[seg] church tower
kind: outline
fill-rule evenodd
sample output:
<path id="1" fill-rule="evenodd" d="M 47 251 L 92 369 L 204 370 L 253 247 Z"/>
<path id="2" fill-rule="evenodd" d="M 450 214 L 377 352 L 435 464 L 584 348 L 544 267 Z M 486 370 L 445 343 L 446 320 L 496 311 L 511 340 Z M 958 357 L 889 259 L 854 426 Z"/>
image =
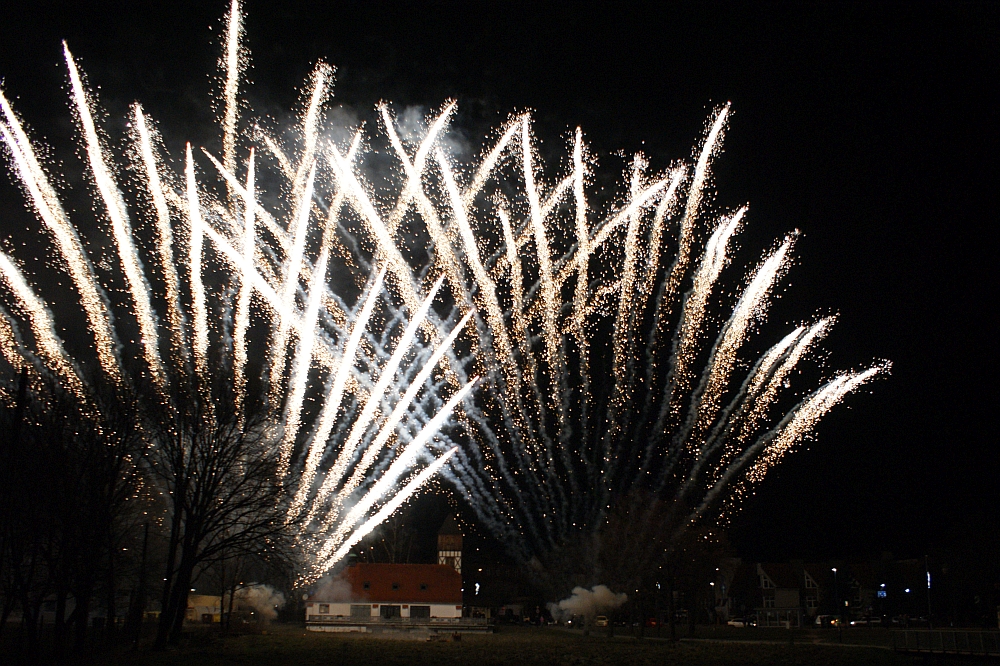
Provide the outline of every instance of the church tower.
<path id="1" fill-rule="evenodd" d="M 461 574 L 463 537 L 453 513 L 449 514 L 438 533 L 438 564 L 452 566 L 457 572 Z"/>

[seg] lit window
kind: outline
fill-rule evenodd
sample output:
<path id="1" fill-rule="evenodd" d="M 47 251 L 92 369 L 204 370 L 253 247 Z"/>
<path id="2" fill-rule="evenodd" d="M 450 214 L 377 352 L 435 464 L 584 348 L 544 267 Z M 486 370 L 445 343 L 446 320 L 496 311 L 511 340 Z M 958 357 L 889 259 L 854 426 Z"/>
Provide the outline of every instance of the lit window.
<path id="1" fill-rule="evenodd" d="M 329 604 L 320 604 L 319 607 L 319 613 L 322 614 L 329 614 L 330 608 Z"/>

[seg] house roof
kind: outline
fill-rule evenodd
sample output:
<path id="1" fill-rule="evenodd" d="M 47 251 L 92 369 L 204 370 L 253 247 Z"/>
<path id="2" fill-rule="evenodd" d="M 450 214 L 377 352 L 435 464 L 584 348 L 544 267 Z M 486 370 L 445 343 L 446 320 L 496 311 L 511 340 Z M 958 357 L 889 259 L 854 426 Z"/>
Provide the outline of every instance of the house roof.
<path id="1" fill-rule="evenodd" d="M 763 563 L 759 565 L 763 571 L 771 580 L 777 588 L 793 588 L 797 589 L 803 586 L 804 580 L 799 574 L 796 567 L 787 563 Z"/>
<path id="2" fill-rule="evenodd" d="M 379 603 L 427 603 L 462 604 L 462 576 L 452 567 L 447 565 L 429 564 L 394 564 L 360 563 L 349 567 L 343 572 L 342 577 L 350 586 L 352 600 Z"/>

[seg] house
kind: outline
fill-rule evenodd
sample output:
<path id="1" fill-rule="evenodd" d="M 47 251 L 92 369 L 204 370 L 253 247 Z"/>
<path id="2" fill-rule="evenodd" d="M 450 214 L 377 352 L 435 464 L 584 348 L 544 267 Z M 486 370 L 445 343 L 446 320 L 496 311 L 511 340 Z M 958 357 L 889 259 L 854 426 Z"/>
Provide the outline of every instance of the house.
<path id="1" fill-rule="evenodd" d="M 189 623 L 202 623 L 206 624 L 219 623 L 221 616 L 222 597 L 217 596 L 198 594 L 189 594 L 188 599 L 185 617 L 185 621 Z"/>
<path id="2" fill-rule="evenodd" d="M 462 534 L 454 518 L 450 515 L 438 534 L 438 564 L 357 563 L 347 567 L 339 577 L 346 585 L 340 585 L 339 598 L 322 598 L 319 594 L 305 600 L 306 628 L 315 631 L 372 631 L 426 629 L 468 630 L 486 623 L 463 618 Z"/>
<path id="3" fill-rule="evenodd" d="M 792 564 L 782 563 L 761 563 L 756 566 L 761 594 L 761 605 L 757 609 L 757 626 L 802 626 L 802 618 L 803 614 L 801 589 L 805 580 L 799 576 L 799 568 Z"/>
<path id="4" fill-rule="evenodd" d="M 314 630 L 334 630 L 321 627 L 348 626 L 363 632 L 368 625 L 382 625 L 386 623 L 413 624 L 434 624 L 460 620 L 462 615 L 462 577 L 452 566 L 432 564 L 394 564 L 360 563 L 348 567 L 340 577 L 349 585 L 350 593 L 349 599 L 329 600 L 310 598 L 306 603 L 306 624 Z"/>

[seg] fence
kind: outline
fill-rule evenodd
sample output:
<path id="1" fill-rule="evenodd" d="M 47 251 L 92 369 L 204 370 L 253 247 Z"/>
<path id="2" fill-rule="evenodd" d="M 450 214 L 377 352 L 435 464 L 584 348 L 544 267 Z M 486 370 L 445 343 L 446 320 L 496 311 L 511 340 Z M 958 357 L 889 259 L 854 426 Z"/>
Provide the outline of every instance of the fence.
<path id="1" fill-rule="evenodd" d="M 903 630 L 892 632 L 892 646 L 897 652 L 935 654 L 974 655 L 1000 657 L 1000 632 L 990 631 L 958 630 Z"/>

